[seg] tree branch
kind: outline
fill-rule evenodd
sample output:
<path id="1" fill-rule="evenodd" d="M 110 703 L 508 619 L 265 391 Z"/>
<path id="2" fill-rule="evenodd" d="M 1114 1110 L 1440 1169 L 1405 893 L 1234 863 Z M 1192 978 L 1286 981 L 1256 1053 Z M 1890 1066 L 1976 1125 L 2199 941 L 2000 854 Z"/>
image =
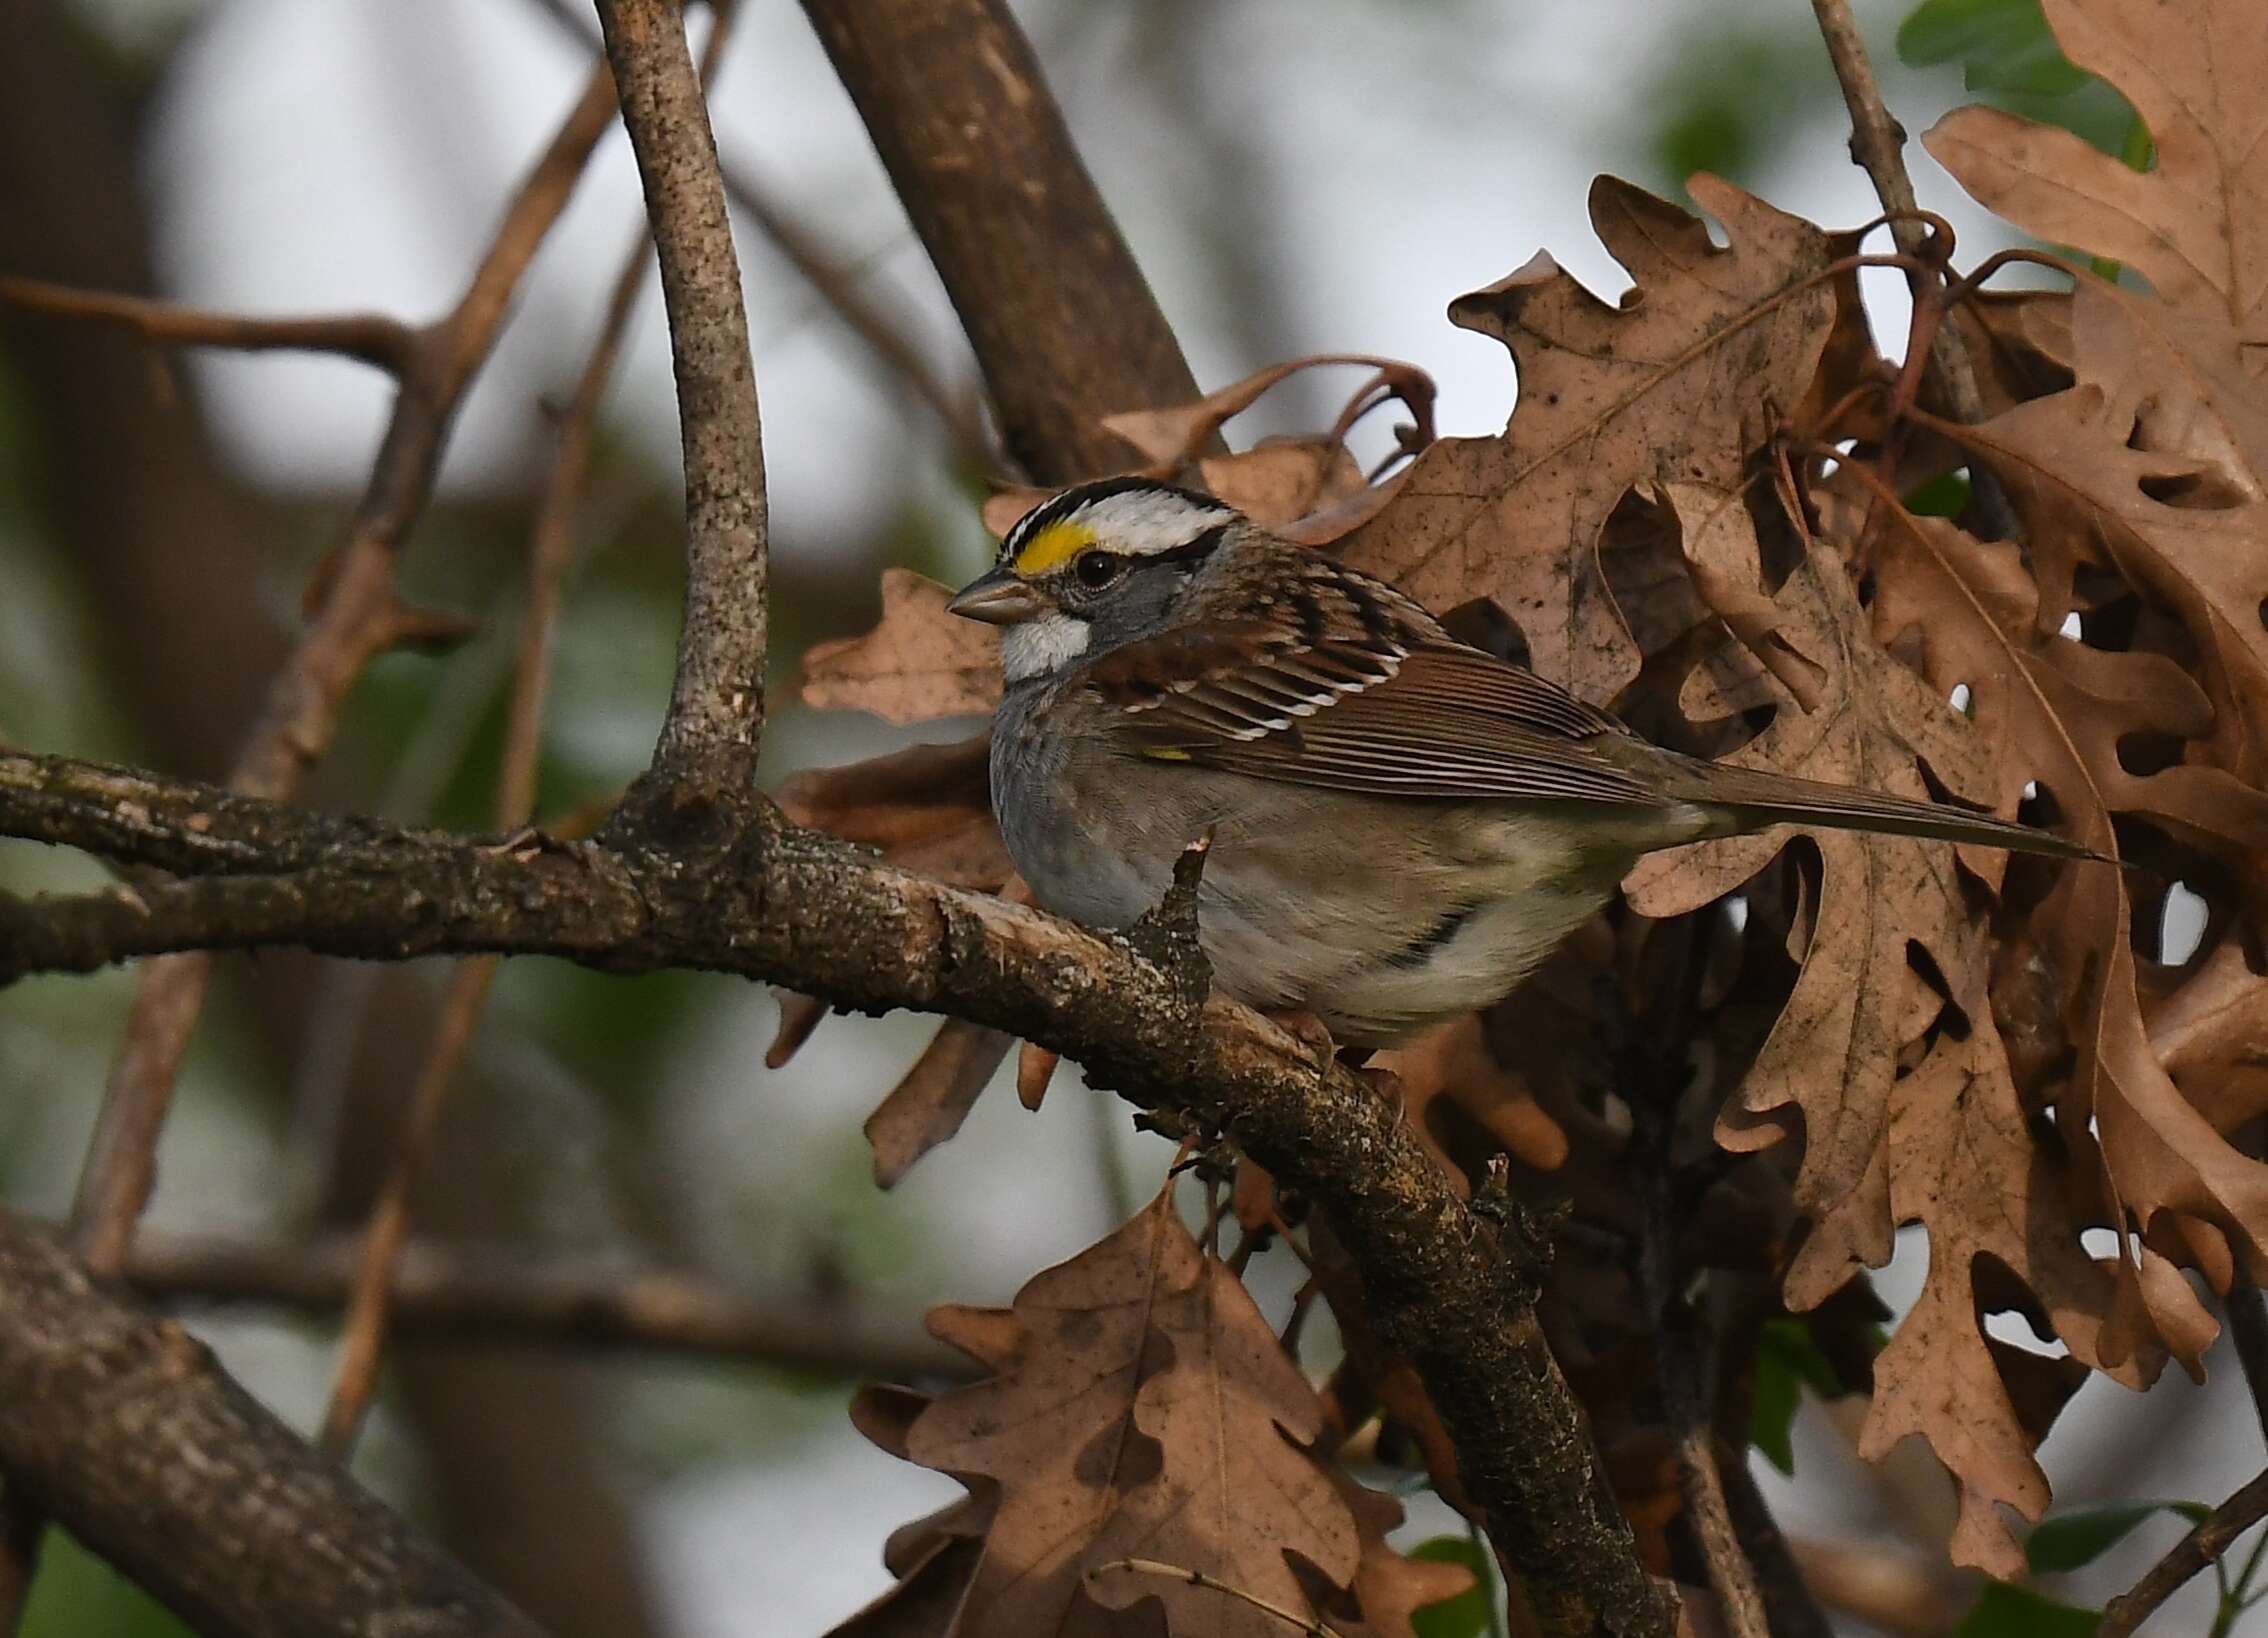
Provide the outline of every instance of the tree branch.
<path id="1" fill-rule="evenodd" d="M 1062 483 L 1125 466 L 1130 448 L 1097 424 L 1102 414 L 1194 401 L 1199 390 L 1157 303 L 1079 156 L 1026 37 L 1002 0 L 804 0 L 806 11 L 855 104 L 977 353 L 1008 453 L 1039 483 Z"/>
<path id="2" fill-rule="evenodd" d="M 670 328 L 684 458 L 687 511 L 687 579 L 676 675 L 652 770 L 659 780 L 704 795 L 730 795 L 751 786 L 763 716 L 766 643 L 767 520 L 759 416 L 736 254 L 702 89 L 673 0 L 600 0 L 599 13 L 648 207 Z"/>
<path id="3" fill-rule="evenodd" d="M 1894 243 L 1908 256 L 1921 256 L 1929 238 L 1901 152 L 1907 135 L 1885 105 L 1847 0 L 1812 0 L 1815 14 L 1852 121 L 1851 158 L 1866 172 L 1887 214 Z M 1936 324 L 1930 344 L 1930 370 L 1943 391 L 1943 404 L 1955 419 L 1972 425 L 1988 418 L 1977 374 L 1962 334 L 1951 323 Z M 1972 485 L 1990 533 L 2005 538 L 2014 536 L 2015 516 L 1996 478 L 1978 472 Z M 1908 280 L 1920 300 L 1925 275 L 1909 271 Z"/>
<path id="4" fill-rule="evenodd" d="M 540 1638 L 539 1629 L 305 1444 L 239 1387 L 184 1330 L 103 1294 L 55 1241 L 0 1210 L 0 1465 L 7 1472 L 9 1501 L 35 1504 L 203 1632 L 226 1638 L 301 1638 L 314 1633 L 415 1633 L 423 1638 Z"/>
<path id="5" fill-rule="evenodd" d="M 494 820 L 500 832 L 515 831 L 534 817 L 543 712 L 549 689 L 553 633 L 588 469 L 593 428 L 644 278 L 649 240 L 640 232 L 618 273 L 596 338 L 561 420 L 557 450 L 530 542 L 527 589 L 498 774 Z M 497 957 L 483 956 L 458 964 L 436 1009 L 430 1045 L 413 1086 L 395 1157 L 371 1210 L 318 1444 L 342 1461 L 351 1450 L 376 1392 L 395 1263 L 408 1238 L 412 1194 L 465 1053 L 476 1031 L 498 968 Z M 719 5 L 702 58 L 700 77 L 709 81 L 728 35 L 731 11 Z"/>
<path id="6" fill-rule="evenodd" d="M 564 208 L 613 110 L 612 79 L 602 63 L 511 200 L 485 255 L 450 314 L 420 332 L 401 367 L 394 410 L 345 539 L 315 576 L 310 624 L 268 689 L 262 712 L 232 765 L 228 785 L 238 792 L 269 798 L 287 797 L 330 745 L 343 701 L 369 662 L 399 639 L 405 629 L 394 580 L 398 550 L 427 499 L 458 405 L 493 346 L 521 277 Z M 150 964 L 141 979 L 113 1068 L 73 1214 L 78 1246 L 100 1274 L 116 1270 L 152 1186 L 157 1142 L 209 979 L 209 964 L 199 956 Z"/>
<path id="7" fill-rule="evenodd" d="M 757 1301 L 692 1275 L 653 1269 L 572 1268 L 517 1254 L 447 1245 L 411 1243 L 395 1263 L 388 1301 L 392 1327 L 405 1339 L 631 1352 L 742 1360 L 840 1377 L 878 1375 L 894 1380 L 968 1378 L 967 1358 L 909 1326 L 878 1324 L 855 1311 Z M 310 1245 L 250 1243 L 146 1233 L 137 1237 L 123 1274 L 127 1283 L 146 1297 L 190 1304 L 261 1304 L 322 1318 L 336 1315 L 349 1300 L 357 1259 L 355 1243 L 343 1237 Z"/>
<path id="8" fill-rule="evenodd" d="M 853 1009 L 922 1008 L 970 1018 L 1078 1059 L 1094 1084 L 1233 1138 L 1258 1162 L 1331 1212 L 1360 1270 L 1380 1334 L 1416 1365 L 1458 1448 L 1460 1476 L 1555 1632 L 1667 1633 L 1668 1607 L 1639 1563 L 1576 1406 L 1535 1321 L 1530 1281 L 1494 1224 L 1471 1211 L 1395 1109 L 1361 1080 L 1227 998 L 1192 1001 L 1181 982 L 1123 941 L 878 863 L 852 845 L 793 826 L 752 798 L 716 809 L 717 822 L 668 847 L 633 829 L 598 843 L 499 848 L 372 826 L 351 840 L 337 821 L 311 821 L 327 841 L 278 841 L 281 853 L 321 862 L 287 874 L 236 874 L 39 902 L 0 898 L 0 980 L 40 970 L 78 970 L 165 949 L 300 944 L 331 954 L 389 959 L 429 953 L 543 953 L 618 973 L 687 966 L 779 982 Z M 173 833 L 199 819 L 198 846 L 241 851 L 254 838 L 287 836 L 295 815 L 280 806 L 217 803 L 211 788 L 142 777 L 136 787 L 145 814 L 130 831 L 138 862 L 184 846 Z M 114 774 L 0 753 L 0 834 L 20 834 L 10 788 L 101 789 Z M 70 842 L 81 827 L 50 798 L 36 822 L 43 836 Z M 121 829 L 92 803 L 84 835 L 112 839 Z"/>
<path id="9" fill-rule="evenodd" d="M 2095 1638 L 2128 1638 L 2164 1601 L 2195 1575 L 2219 1558 L 2237 1539 L 2268 1515 L 2268 1471 L 2263 1472 L 2238 1490 L 2195 1527 L 2127 1592 L 2113 1599 L 2107 1607 Z"/>
<path id="10" fill-rule="evenodd" d="M 416 329 L 384 314 L 261 316 L 216 312 L 133 296 L 95 291 L 24 278 L 0 277 L 0 299 L 29 311 L 63 318 L 113 324 L 152 344 L 198 346 L 237 351 L 307 351 L 349 357 L 398 375 L 407 369 L 418 341 Z"/>

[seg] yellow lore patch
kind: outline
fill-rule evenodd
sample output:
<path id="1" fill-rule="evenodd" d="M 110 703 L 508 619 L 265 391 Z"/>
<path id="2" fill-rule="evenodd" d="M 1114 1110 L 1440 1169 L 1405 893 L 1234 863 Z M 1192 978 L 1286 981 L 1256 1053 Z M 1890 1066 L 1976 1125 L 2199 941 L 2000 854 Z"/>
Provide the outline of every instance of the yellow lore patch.
<path id="1" fill-rule="evenodd" d="M 1088 526 L 1075 520 L 1064 520 L 1042 527 L 1023 547 L 1015 559 L 1013 566 L 1016 573 L 1026 579 L 1037 577 L 1057 567 L 1094 542 L 1096 533 Z"/>

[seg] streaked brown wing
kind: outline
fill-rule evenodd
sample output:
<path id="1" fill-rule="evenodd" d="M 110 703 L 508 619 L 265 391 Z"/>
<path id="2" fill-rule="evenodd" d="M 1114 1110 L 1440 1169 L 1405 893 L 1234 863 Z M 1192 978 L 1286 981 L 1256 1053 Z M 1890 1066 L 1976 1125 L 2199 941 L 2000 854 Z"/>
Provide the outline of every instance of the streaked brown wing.
<path id="1" fill-rule="evenodd" d="M 1276 630 L 1251 629 L 1232 642 L 1218 632 L 1205 639 L 1202 663 L 1191 638 L 1160 638 L 1171 654 L 1115 652 L 1097 665 L 1099 692 L 1122 709 L 1117 731 L 1132 754 L 1235 771 L 1296 784 L 1429 798 L 1573 799 L 1650 804 L 1659 799 L 1612 754 L 1633 743 L 1619 723 L 1533 674 L 1425 632 L 1371 632 L 1308 643 Z"/>

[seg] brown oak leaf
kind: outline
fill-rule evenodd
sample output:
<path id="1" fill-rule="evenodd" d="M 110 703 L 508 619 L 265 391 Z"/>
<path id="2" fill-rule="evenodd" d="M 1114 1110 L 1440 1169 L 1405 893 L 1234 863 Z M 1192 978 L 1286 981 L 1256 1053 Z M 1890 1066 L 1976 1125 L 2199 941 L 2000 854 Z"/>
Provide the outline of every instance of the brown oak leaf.
<path id="1" fill-rule="evenodd" d="M 813 644 L 804 657 L 800 699 L 813 707 L 862 709 L 899 724 L 959 715 L 990 714 L 1001 694 L 996 632 L 978 623 L 952 616 L 944 610 L 952 590 L 909 570 L 885 569 L 881 579 L 882 616 L 875 628 L 859 636 Z"/>
<path id="2" fill-rule="evenodd" d="M 1343 548 L 1349 562 L 1394 581 L 1437 612 L 1487 595 L 1519 623 L 1537 670 L 1593 702 L 1613 699 L 1638 673 L 1641 656 L 1604 576 L 1597 551 L 1602 527 L 1633 485 L 1670 480 L 1736 487 L 1761 436 L 1805 397 L 1834 319 L 1833 291 L 1815 277 L 1831 259 L 1828 235 L 1712 177 L 1693 178 L 1694 199 L 1724 226 L 1729 246 L 1716 248 L 1702 220 L 1612 177 L 1594 183 L 1590 207 L 1598 235 L 1637 284 L 1618 306 L 1608 306 L 1542 254 L 1498 284 L 1452 303 L 1453 321 L 1504 342 L 1519 368 L 1519 397 L 1504 435 L 1441 440 L 1417 458 L 1395 499 Z"/>
<path id="3" fill-rule="evenodd" d="M 1799 1309 L 1819 1303 L 1862 1265 L 1880 1266 L 1891 1250 L 1888 1136 L 1891 1084 L 1901 1054 L 1937 1011 L 1907 956 L 1908 943 L 1921 945 L 1977 1027 L 1987 1027 L 1985 943 L 1964 895 L 1951 849 L 1906 838 L 1812 830 L 1823 866 L 1815 924 L 1794 991 L 1719 1126 L 1719 1140 L 1735 1152 L 1765 1148 L 1785 1134 L 1781 1110 L 1801 1110 L 1805 1145 L 1794 1197 L 1814 1226 L 1788 1273 L 1788 1300 Z M 1781 614 L 1769 634 L 1816 677 L 1817 705 L 1809 711 L 1785 702 L 1768 730 L 1728 761 L 1921 798 L 1923 765 L 1954 795 L 1982 803 L 1996 794 L 1991 751 L 1944 699 L 1876 645 L 1842 565 L 1816 547 L 1770 598 Z M 1625 883 L 1634 907 L 1649 917 L 1684 913 L 1738 888 L 1787 846 L 1790 831 L 1779 829 L 1652 856 Z M 1688 530 L 1686 547 L 1702 585 L 1741 592 L 1744 606 L 1764 589 L 1756 536 L 1745 510 L 1712 491 L 1672 484 L 1664 492 Z"/>
<path id="4" fill-rule="evenodd" d="M 2236 369 L 2234 340 L 2216 319 L 2184 319 L 2145 299 L 2086 280 L 2073 296 L 2075 385 L 2020 405 L 1961 435 L 1999 474 L 2026 515 L 2042 564 L 2041 626 L 2052 630 L 2070 609 L 2073 564 L 2099 561 L 2186 624 L 2205 658 L 2205 682 L 2220 712 L 2212 734 L 2213 761 L 2255 789 L 2250 804 L 2234 798 L 2223 804 L 2227 816 L 2249 806 L 2233 851 L 2255 856 L 2268 839 L 2268 801 L 2256 789 L 2268 780 L 2268 631 L 2260 612 L 2268 593 L 2268 555 L 2258 544 L 2268 532 L 2268 391 Z"/>
<path id="5" fill-rule="evenodd" d="M 974 1353 L 997 1374 L 923 1405 L 899 1434 L 885 1416 L 877 1440 L 920 1464 L 961 1477 L 980 1498 L 997 1497 L 981 1558 L 951 1630 L 956 1638 L 1013 1638 L 1158 1630 L 1121 1613 L 1155 1600 L 1167 1634 L 1279 1638 L 1275 1619 L 1204 1588 L 1120 1573 L 1089 1579 L 1093 1568 L 1131 1555 L 1197 1570 L 1312 1619 L 1315 1577 L 1335 1608 L 1353 1600 L 1378 1638 L 1406 1638 L 1416 1582 L 1381 1565 L 1376 1510 L 1354 1501 L 1309 1448 L 1323 1426 L 1318 1400 L 1233 1274 L 1199 1247 L 1175 1214 L 1170 1189 L 1100 1244 L 1027 1282 L 1010 1311 L 939 1309 L 931 1328 Z"/>
<path id="6" fill-rule="evenodd" d="M 1971 194 L 1997 213 L 2034 235 L 2131 264 L 2176 308 L 2215 315 L 2240 333 L 2255 371 L 2268 362 L 2268 258 L 2268 106 L 2268 9 L 2254 0 L 2192 0 L 2176 8 L 2155 0 L 2043 0 L 2048 23 L 2070 62 L 2102 77 L 2131 101 L 2156 144 L 2155 168 L 2140 173 L 2067 131 L 1979 106 L 1955 110 L 1924 136 L 1924 145 Z"/>
<path id="7" fill-rule="evenodd" d="M 1015 873 L 992 819 L 989 798 L 988 735 L 946 744 L 917 746 L 859 763 L 798 773 L 782 783 L 775 798 L 792 821 L 879 849 L 890 863 L 964 887 L 997 893 Z"/>

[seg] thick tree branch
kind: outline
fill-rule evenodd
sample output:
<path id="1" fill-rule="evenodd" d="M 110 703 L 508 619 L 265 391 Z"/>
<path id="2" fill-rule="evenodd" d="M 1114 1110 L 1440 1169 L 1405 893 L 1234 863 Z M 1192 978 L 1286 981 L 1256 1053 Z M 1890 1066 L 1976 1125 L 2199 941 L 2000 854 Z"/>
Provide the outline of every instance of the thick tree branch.
<path id="1" fill-rule="evenodd" d="M 1199 389 L 1150 290 L 1078 154 L 1027 39 L 1002 0 L 805 0 L 805 7 L 862 119 L 978 355 L 1008 453 L 1039 483 L 1062 483 L 1125 466 L 1129 447 L 1096 423 L 1106 413 L 1192 401 Z"/>
<path id="2" fill-rule="evenodd" d="M 308 1447 L 239 1387 L 184 1330 L 103 1294 L 57 1243 L 0 1210 L 0 1465 L 7 1472 L 9 1500 L 36 1504 L 203 1632 L 226 1638 L 309 1638 L 315 1634 L 416 1634 L 423 1638 L 539 1638 L 539 1629 Z"/>
<path id="3" fill-rule="evenodd" d="M 313 820 L 324 840 L 285 841 L 291 809 L 219 802 L 210 788 L 141 778 L 130 859 L 142 862 L 185 846 L 172 832 L 199 821 L 198 846 L 234 849 L 267 836 L 288 856 L 322 862 L 287 874 L 238 874 L 41 902 L 0 899 L 0 979 L 180 948 L 302 944 L 330 954 L 388 959 L 428 953 L 542 953 L 621 973 L 687 966 L 780 982 L 852 1009 L 922 1008 L 967 1017 L 1077 1058 L 1095 1084 L 1234 1138 L 1255 1160 L 1329 1210 L 1359 1268 L 1381 1336 L 1416 1364 L 1458 1447 L 1461 1478 L 1556 1632 L 1666 1633 L 1669 1611 L 1637 1560 L 1582 1420 L 1532 1312 L 1530 1281 L 1494 1224 L 1470 1210 L 1394 1108 L 1364 1082 L 1225 997 L 1192 1002 L 1181 982 L 1123 941 L 881 864 L 844 842 L 786 825 L 769 806 L 720 807 L 694 847 L 628 832 L 605 844 L 494 846 Z M 0 754 L 0 834 L 20 834 L 9 789 L 101 789 L 109 775 L 50 760 Z M 35 822 L 45 838 L 72 841 L 77 824 L 49 798 Z M 84 835 L 114 840 L 120 829 L 91 801 Z"/>
<path id="4" fill-rule="evenodd" d="M 676 676 L 653 771 L 665 785 L 689 785 L 704 794 L 737 793 L 751 785 L 763 716 L 766 643 L 767 520 L 758 407 L 736 255 L 702 88 L 673 0 L 601 0 L 599 12 L 648 206 L 672 341 L 686 483 L 687 581 Z"/>

